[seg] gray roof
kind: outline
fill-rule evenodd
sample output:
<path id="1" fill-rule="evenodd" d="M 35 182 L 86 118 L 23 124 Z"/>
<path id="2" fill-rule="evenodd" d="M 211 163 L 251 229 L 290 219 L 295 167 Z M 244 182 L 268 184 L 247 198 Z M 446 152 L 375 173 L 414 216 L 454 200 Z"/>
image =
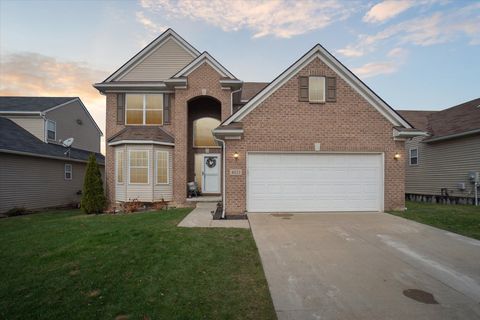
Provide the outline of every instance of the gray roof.
<path id="1" fill-rule="evenodd" d="M 29 132 L 9 119 L 4 117 L 0 117 L 0 152 L 14 152 L 27 153 L 45 157 L 63 158 L 66 160 L 77 160 L 86 161 L 93 152 L 75 148 L 71 148 L 69 157 L 65 155 L 66 148 L 60 145 L 50 143 L 46 143 L 40 140 Z M 104 164 L 105 160 L 104 156 L 99 153 L 95 153 L 98 164 Z"/>
<path id="2" fill-rule="evenodd" d="M 111 143 L 126 140 L 140 140 L 153 141 L 167 143 L 174 143 L 174 139 L 171 135 L 161 128 L 157 126 L 127 126 L 109 139 L 107 142 Z"/>
<path id="3" fill-rule="evenodd" d="M 7 112 L 11 111 L 42 112 L 49 109 L 73 100 L 78 99 L 78 97 L 37 97 L 15 96 L 0 96 L 0 111 L 4 111 Z"/>

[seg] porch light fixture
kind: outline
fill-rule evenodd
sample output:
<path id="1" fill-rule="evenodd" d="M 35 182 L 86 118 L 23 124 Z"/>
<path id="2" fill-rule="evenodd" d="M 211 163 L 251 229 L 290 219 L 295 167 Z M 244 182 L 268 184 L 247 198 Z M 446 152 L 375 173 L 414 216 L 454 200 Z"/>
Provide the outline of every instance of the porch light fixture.
<path id="1" fill-rule="evenodd" d="M 233 157 L 236 161 L 237 160 L 239 156 L 238 152 L 234 152 Z"/>
<path id="2" fill-rule="evenodd" d="M 396 154 L 395 152 L 394 158 L 395 160 L 399 160 L 401 157 L 401 155 L 397 152 Z"/>

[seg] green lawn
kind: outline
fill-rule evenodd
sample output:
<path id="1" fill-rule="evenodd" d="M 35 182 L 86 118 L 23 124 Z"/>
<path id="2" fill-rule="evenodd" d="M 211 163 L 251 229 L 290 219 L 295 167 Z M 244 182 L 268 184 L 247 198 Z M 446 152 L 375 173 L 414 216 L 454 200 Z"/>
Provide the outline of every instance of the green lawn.
<path id="1" fill-rule="evenodd" d="M 395 211 L 389 213 L 405 218 L 446 230 L 466 236 L 478 239 L 480 240 L 480 206 L 466 205 L 446 205 L 412 202 L 407 202 L 406 204 L 407 210 L 403 212 Z"/>
<path id="2" fill-rule="evenodd" d="M 272 319 L 276 318 L 256 246 L 250 230 L 238 229 L 203 229 L 179 228 L 175 225 L 188 213 L 190 209 L 173 209 L 167 211 L 121 215 L 88 216 L 76 211 L 50 212 L 0 220 L 0 319 L 222 319 Z"/>

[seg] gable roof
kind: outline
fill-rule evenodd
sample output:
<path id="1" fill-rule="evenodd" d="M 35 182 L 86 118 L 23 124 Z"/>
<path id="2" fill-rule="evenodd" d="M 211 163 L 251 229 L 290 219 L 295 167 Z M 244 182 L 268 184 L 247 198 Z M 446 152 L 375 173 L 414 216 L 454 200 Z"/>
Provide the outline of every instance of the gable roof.
<path id="1" fill-rule="evenodd" d="M 156 126 L 127 126 L 109 139 L 108 142 L 109 145 L 114 145 L 126 143 L 126 142 L 131 143 L 139 142 L 146 143 L 146 142 L 155 144 L 174 145 L 174 138 L 168 133 L 160 127 Z"/>
<path id="2" fill-rule="evenodd" d="M 103 83 L 113 81 L 117 79 L 120 76 L 126 73 L 132 69 L 140 62 L 152 52 L 159 47 L 168 40 L 172 39 L 177 42 L 180 46 L 188 52 L 192 54 L 192 56 L 196 57 L 201 53 L 191 45 L 180 36 L 173 30 L 169 28 L 140 51 L 134 56 L 130 59 L 112 74 L 103 81 Z"/>
<path id="3" fill-rule="evenodd" d="M 0 96 L 0 112 L 43 112 L 54 107 L 65 104 L 79 98 L 77 97 L 43 97 L 11 96 Z"/>
<path id="4" fill-rule="evenodd" d="M 317 44 L 297 61 L 283 72 L 268 85 L 241 108 L 222 123 L 223 125 L 227 125 L 233 122 L 240 121 L 280 87 L 299 72 L 303 68 L 316 58 L 318 58 L 323 62 L 346 82 L 374 107 L 387 119 L 395 126 L 401 126 L 407 128 L 413 127 L 372 90 L 347 68 L 323 47 L 319 44 Z"/>
<path id="5" fill-rule="evenodd" d="M 77 101 L 85 112 L 99 133 L 103 136 L 103 132 L 98 126 L 96 122 L 91 115 L 88 110 L 79 97 L 39 97 L 17 96 L 0 96 L 0 114 L 37 115 L 42 115 L 48 112 L 62 107 Z"/>
<path id="6" fill-rule="evenodd" d="M 419 128 L 430 133 L 430 137 L 424 140 L 426 142 L 442 140 L 449 138 L 457 137 L 478 132 L 480 133 L 480 98 L 472 100 L 441 111 L 418 111 L 404 110 L 398 112 L 410 121 L 417 124 Z"/>
<path id="7" fill-rule="evenodd" d="M 49 143 L 45 143 L 17 124 L 9 119 L 4 117 L 0 117 L 0 152 L 18 154 L 29 155 L 64 160 L 68 160 L 86 162 L 90 154 L 95 154 L 97 160 L 100 164 L 104 164 L 104 156 L 99 153 L 92 152 L 75 148 L 70 148 L 70 156 L 65 155 L 67 148 L 60 145 Z"/>
<path id="8" fill-rule="evenodd" d="M 218 72 L 223 77 L 235 80 L 239 80 L 222 65 L 207 52 L 205 51 L 170 78 L 174 78 L 173 79 L 186 77 L 204 63 L 208 64 Z"/>

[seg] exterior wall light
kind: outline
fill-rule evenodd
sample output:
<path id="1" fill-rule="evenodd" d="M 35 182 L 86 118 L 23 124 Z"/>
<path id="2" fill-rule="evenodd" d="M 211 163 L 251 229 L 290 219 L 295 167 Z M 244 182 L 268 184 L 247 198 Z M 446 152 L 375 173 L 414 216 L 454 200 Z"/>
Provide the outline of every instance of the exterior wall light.
<path id="1" fill-rule="evenodd" d="M 238 152 L 234 152 L 233 157 L 236 161 L 237 160 L 239 156 Z"/>
<path id="2" fill-rule="evenodd" d="M 396 154 L 395 152 L 394 158 L 395 160 L 399 160 L 401 157 L 401 155 L 397 152 Z"/>

